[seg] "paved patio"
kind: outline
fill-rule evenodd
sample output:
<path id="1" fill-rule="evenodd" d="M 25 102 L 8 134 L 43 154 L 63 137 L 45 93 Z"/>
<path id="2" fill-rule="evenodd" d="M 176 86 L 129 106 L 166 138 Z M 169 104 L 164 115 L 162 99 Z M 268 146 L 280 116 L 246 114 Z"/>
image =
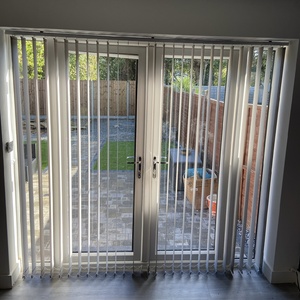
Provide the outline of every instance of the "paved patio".
<path id="1" fill-rule="evenodd" d="M 100 251 L 131 251 L 133 239 L 133 171 L 109 171 L 109 178 L 107 171 L 100 170 L 100 236 L 99 243 Z M 213 216 L 209 235 L 208 232 L 208 210 L 203 211 L 203 217 L 201 222 L 199 210 L 192 215 L 192 205 L 183 199 L 183 192 L 177 192 L 177 204 L 175 208 L 175 194 L 170 186 L 168 197 L 166 195 L 166 179 L 167 171 L 161 171 L 161 189 L 159 202 L 158 235 L 157 250 L 182 250 L 190 250 L 192 245 L 193 249 L 198 249 L 200 223 L 201 225 L 201 248 L 207 248 L 207 238 L 210 238 L 209 244 L 212 248 L 214 243 L 215 220 Z M 81 176 L 82 192 L 82 204 L 81 208 L 82 218 L 82 251 L 96 251 L 98 246 L 98 172 L 92 168 L 99 153 L 97 146 L 97 124 L 94 120 L 91 124 L 91 163 L 90 168 L 91 172 L 90 201 L 90 214 L 88 218 L 88 188 L 87 181 L 88 167 L 87 130 L 83 128 L 81 132 L 82 147 L 81 152 L 81 158 L 82 172 Z M 73 171 L 72 182 L 72 193 L 73 209 L 72 213 L 73 251 L 78 251 L 78 174 L 77 169 L 78 165 L 77 152 L 77 130 L 72 132 L 72 167 Z M 110 141 L 134 141 L 134 120 L 130 119 L 110 120 Z M 50 257 L 49 227 L 48 184 L 48 172 L 44 169 L 43 177 L 44 223 L 45 241 L 44 246 L 46 259 Z M 38 181 L 37 173 L 33 175 L 35 203 L 35 224 L 37 257 L 39 257 L 40 242 L 39 242 Z M 107 140 L 107 120 L 101 120 L 101 149 Z M 90 241 L 88 241 L 88 219 L 90 223 Z M 168 199 L 168 211 L 166 214 L 166 199 Z M 186 206 L 184 216 L 184 202 Z"/>
<path id="2" fill-rule="evenodd" d="M 101 204 L 100 225 L 100 249 L 103 251 L 132 251 L 133 214 L 133 171 L 115 171 L 109 170 L 109 179 L 106 171 L 100 171 L 101 182 L 100 187 L 101 194 L 100 197 Z M 173 247 L 178 250 L 184 249 L 189 250 L 192 239 L 194 248 L 198 249 L 199 239 L 200 212 L 196 210 L 193 221 L 193 232 L 192 229 L 192 205 L 186 200 L 185 222 L 184 235 L 182 231 L 183 211 L 184 204 L 183 197 L 183 192 L 177 192 L 177 199 L 176 216 L 175 213 L 175 193 L 169 188 L 168 205 L 168 214 L 166 214 L 166 186 L 165 186 L 167 171 L 162 171 L 158 230 L 158 249 L 164 249 L 173 250 Z M 97 250 L 97 208 L 98 202 L 97 179 L 97 171 L 92 171 L 94 163 L 98 156 L 96 134 L 96 123 L 92 126 L 91 151 L 91 157 L 93 158 L 91 166 L 91 213 L 90 217 L 91 223 L 91 232 L 90 251 Z M 88 194 L 87 176 L 83 175 L 87 173 L 87 151 L 82 150 L 82 243 L 82 248 L 87 250 L 88 218 L 87 208 L 88 204 L 87 194 Z M 110 120 L 110 141 L 134 141 L 134 119 L 125 120 Z M 78 246 L 75 241 L 78 240 L 78 195 L 77 191 L 78 173 L 73 176 L 73 245 L 75 252 Z M 207 211 L 205 211 L 202 223 L 202 244 L 205 248 L 207 244 L 207 238 L 208 222 Z M 107 120 L 101 121 L 101 148 L 107 140 Z M 73 165 L 77 166 L 76 146 L 77 140 L 74 136 L 73 148 Z M 87 131 L 83 129 L 81 138 L 83 147 L 87 147 Z M 211 229 L 211 237 L 214 238 L 214 224 Z"/>

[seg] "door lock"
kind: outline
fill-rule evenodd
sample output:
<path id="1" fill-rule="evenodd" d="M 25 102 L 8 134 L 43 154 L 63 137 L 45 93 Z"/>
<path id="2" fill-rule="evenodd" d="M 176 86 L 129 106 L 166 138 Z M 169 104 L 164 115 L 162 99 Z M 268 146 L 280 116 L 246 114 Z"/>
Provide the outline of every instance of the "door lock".
<path id="1" fill-rule="evenodd" d="M 160 163 L 162 165 L 168 164 L 167 157 L 161 157 L 161 162 L 159 162 L 158 163 L 157 158 L 155 155 L 153 158 L 153 178 L 156 178 L 157 174 L 157 170 L 156 165 Z"/>
<path id="2" fill-rule="evenodd" d="M 137 165 L 137 177 L 140 179 L 142 175 L 142 169 L 141 171 L 142 165 L 142 160 L 141 156 L 139 156 L 137 161 L 133 160 L 136 158 L 133 156 L 129 156 L 128 155 L 127 160 L 131 159 L 134 161 L 127 161 L 127 164 L 133 164 Z"/>

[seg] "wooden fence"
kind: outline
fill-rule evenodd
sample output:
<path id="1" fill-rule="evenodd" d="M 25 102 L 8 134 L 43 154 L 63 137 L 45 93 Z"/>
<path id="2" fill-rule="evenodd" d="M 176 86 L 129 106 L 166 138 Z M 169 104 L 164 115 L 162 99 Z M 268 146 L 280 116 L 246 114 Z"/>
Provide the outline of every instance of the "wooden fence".
<path id="1" fill-rule="evenodd" d="M 106 116 L 109 112 L 109 116 L 120 116 L 135 115 L 136 103 L 136 81 L 109 81 L 109 88 L 106 80 L 100 80 L 100 115 Z M 98 106 L 98 89 L 96 81 L 90 81 L 89 86 L 90 90 L 89 94 L 90 98 L 90 102 L 91 116 L 97 116 Z M 88 81 L 80 81 L 80 108 L 82 117 L 87 115 L 88 91 Z M 38 81 L 39 98 L 40 108 L 40 115 L 46 115 L 46 81 L 42 79 Z M 77 81 L 70 81 L 71 115 L 77 115 Z M 34 80 L 28 80 L 30 108 L 30 115 L 36 115 L 35 85 Z M 21 80 L 21 95 L 24 95 L 24 89 L 23 80 Z M 23 105 L 23 113 L 24 111 L 24 101 L 22 101 Z M 108 99 L 108 90 L 109 92 L 109 102 Z M 65 101 L 65 99 L 61 99 L 61 101 Z"/>
<path id="2" fill-rule="evenodd" d="M 219 172 L 221 151 L 224 106 L 224 102 L 220 102 L 218 115 L 216 115 L 216 109 L 217 101 L 213 99 L 210 99 L 210 117 L 208 127 L 206 128 L 206 113 L 207 101 L 203 96 L 202 109 L 204 108 L 204 116 L 203 125 L 201 129 L 203 138 L 204 138 L 206 129 L 208 129 L 207 157 L 207 163 L 209 167 L 212 161 L 214 138 L 216 132 L 215 123 L 215 119 L 218 118 L 217 127 L 217 131 L 215 161 L 215 167 L 217 172 Z M 250 218 L 252 210 L 252 202 L 254 191 L 254 179 L 257 171 L 255 169 L 259 129 L 260 124 L 261 106 L 258 104 L 257 109 L 255 129 L 254 143 L 252 151 L 253 157 L 251 165 L 250 176 L 249 199 L 247 210 L 247 227 L 250 227 Z M 252 119 L 252 104 L 248 104 L 245 144 L 245 150 L 243 158 L 243 162 L 241 178 L 241 188 L 239 212 L 238 211 L 239 219 L 242 219 L 242 214 L 244 207 L 244 203 L 246 184 L 246 179 L 248 151 L 250 136 L 250 130 Z M 183 93 L 181 100 L 181 120 L 180 143 L 183 147 L 187 147 L 187 137 L 188 115 L 189 97 L 189 93 Z M 191 100 L 191 109 L 189 143 L 188 147 L 195 149 L 196 145 L 197 110 L 199 101 L 198 95 L 194 94 Z M 178 128 L 178 118 L 180 107 L 179 103 L 180 99 L 180 93 L 174 92 L 173 96 L 172 127 Z M 166 87 L 164 91 L 164 108 L 163 115 L 164 121 L 169 121 L 170 108 L 168 103 L 170 102 L 170 88 Z M 260 178 L 261 181 L 261 174 L 259 174 Z"/>
<path id="3" fill-rule="evenodd" d="M 110 81 L 109 90 L 108 89 L 107 81 L 100 81 L 100 115 L 105 116 L 109 113 L 110 116 L 120 116 L 135 115 L 136 105 L 136 81 Z M 220 161 L 223 120 L 224 103 L 220 102 L 219 113 L 216 117 L 216 100 L 210 99 L 210 113 L 209 128 L 202 127 L 201 129 L 204 137 L 205 130 L 208 130 L 208 158 L 208 165 L 212 159 L 214 135 L 215 135 L 215 118 L 218 118 L 218 130 L 215 167 L 217 172 L 219 171 L 219 165 Z M 173 108 L 171 113 L 170 108 L 170 88 L 165 87 L 164 92 L 163 117 L 164 121 L 168 122 L 170 112 L 173 117 L 172 122 L 172 127 L 177 131 L 179 119 L 178 121 L 180 97 L 179 93 L 174 92 L 173 97 Z M 241 213 L 244 205 L 243 201 L 245 192 L 245 176 L 247 168 L 246 164 L 248 152 L 249 132 L 250 132 L 252 104 L 248 104 L 248 109 L 247 124 L 245 144 L 245 151 L 243 161 L 243 169 L 241 181 L 241 192 L 239 216 L 241 219 Z M 261 107 L 259 105 L 257 109 L 256 128 L 254 142 L 249 195 L 248 214 L 248 226 L 250 219 L 254 181 L 258 134 Z M 187 138 L 188 114 L 189 97 L 188 93 L 183 93 L 181 100 L 181 123 L 180 142 L 182 146 L 186 146 Z M 191 105 L 192 105 L 190 123 L 190 129 L 189 148 L 196 148 L 196 139 L 195 141 L 196 134 L 198 99 L 198 95 L 193 95 Z M 96 81 L 90 81 L 90 102 L 91 116 L 97 116 L 98 106 L 98 89 Z M 87 115 L 88 92 L 88 85 L 87 81 L 80 81 L 80 109 L 82 117 Z M 46 84 L 45 80 L 38 80 L 39 89 L 40 115 L 46 115 Z M 77 81 L 70 81 L 71 115 L 77 115 Z M 30 115 L 36 115 L 35 94 L 35 88 L 33 79 L 28 81 L 29 87 Z M 21 95 L 23 95 L 23 83 L 21 80 Z M 205 112 L 203 125 L 207 122 Z M 202 107 L 206 107 L 206 99 Z M 65 99 L 60 100 L 65 102 Z"/>

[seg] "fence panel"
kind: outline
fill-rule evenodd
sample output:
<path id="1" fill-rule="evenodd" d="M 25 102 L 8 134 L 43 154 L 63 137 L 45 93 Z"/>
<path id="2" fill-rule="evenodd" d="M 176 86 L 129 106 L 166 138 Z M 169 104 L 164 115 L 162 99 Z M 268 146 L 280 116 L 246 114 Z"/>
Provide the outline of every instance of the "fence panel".
<path id="1" fill-rule="evenodd" d="M 224 103 L 222 100 L 219 105 L 219 113 L 216 117 L 216 109 L 217 101 L 213 99 L 210 99 L 210 119 L 208 131 L 207 156 L 208 165 L 211 163 L 212 159 L 214 135 L 216 131 L 215 126 L 215 118 L 218 117 L 218 132 L 216 154 L 216 171 L 219 172 L 219 166 L 222 134 L 223 118 Z M 253 159 L 251 167 L 251 175 L 249 193 L 249 197 L 247 221 L 247 229 L 250 225 L 250 218 L 252 210 L 252 206 L 254 183 L 255 169 L 257 146 L 261 110 L 261 106 L 259 104 L 257 108 L 256 127 L 253 151 Z M 251 121 L 252 104 L 248 103 L 247 126 L 245 144 L 245 151 L 243 159 L 243 167 L 241 183 L 240 208 L 239 213 L 239 219 L 243 218 L 241 212 L 242 212 L 244 204 L 246 172 L 247 168 L 246 164 L 248 152 L 249 135 L 250 131 Z M 186 142 L 187 138 L 186 134 L 187 130 L 188 100 L 189 97 L 188 93 L 183 92 L 182 95 L 181 111 L 182 115 L 181 118 L 182 122 L 181 125 L 180 140 L 181 146 L 186 147 Z M 199 102 L 199 95 L 194 94 L 191 101 L 192 109 L 190 135 L 190 139 L 189 148 L 195 149 L 195 134 L 197 117 L 196 114 Z M 180 107 L 179 103 L 180 97 L 180 93 L 174 90 L 173 95 L 173 101 L 174 101 L 172 114 L 174 118 L 172 125 L 173 127 L 178 128 L 178 120 L 175 119 L 178 115 Z M 163 110 L 164 121 L 167 122 L 168 108 L 169 110 L 167 103 L 163 103 L 164 111 Z M 202 97 L 202 105 L 205 110 L 204 117 L 204 125 L 206 122 L 206 110 L 207 100 Z M 170 97 L 170 87 L 165 87 L 164 94 L 167 102 Z M 206 129 L 205 126 L 201 129 L 203 132 L 203 136 Z"/>
<path id="2" fill-rule="evenodd" d="M 110 81 L 110 98 L 109 100 L 110 116 L 120 116 L 135 115 L 136 99 L 136 81 Z M 102 115 L 107 115 L 108 95 L 108 90 L 107 81 L 101 79 L 100 84 L 101 114 Z M 44 79 L 40 79 L 38 83 L 40 102 L 40 115 L 46 115 L 46 84 Z M 97 116 L 97 81 L 90 81 L 90 94 L 91 116 Z M 87 81 L 80 81 L 81 109 L 81 116 L 87 116 Z M 35 98 L 35 91 L 34 80 L 28 80 L 29 89 L 29 93 L 30 115 L 36 115 Z M 71 111 L 72 115 L 76 115 L 76 103 L 77 99 L 76 92 L 76 80 L 70 80 Z M 23 80 L 21 80 L 21 94 L 23 94 Z"/>

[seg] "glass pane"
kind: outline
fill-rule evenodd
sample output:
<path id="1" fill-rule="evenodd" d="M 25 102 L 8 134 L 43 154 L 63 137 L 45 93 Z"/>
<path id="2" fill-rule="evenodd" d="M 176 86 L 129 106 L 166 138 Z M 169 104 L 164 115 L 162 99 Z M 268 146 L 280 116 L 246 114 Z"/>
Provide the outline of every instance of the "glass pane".
<path id="1" fill-rule="evenodd" d="M 201 59 L 194 59 L 193 64 L 191 59 L 165 58 L 164 62 L 165 66 L 162 137 L 161 146 L 161 153 L 168 158 L 169 162 L 168 168 L 162 168 L 161 173 L 160 206 L 159 211 L 158 250 L 194 250 L 214 248 L 215 216 L 214 211 L 211 216 L 206 204 L 206 198 L 210 194 L 212 185 L 213 193 L 217 192 L 218 181 L 217 176 L 219 169 L 223 111 L 227 70 L 227 60 L 223 60 L 219 101 L 217 102 L 219 69 L 220 59 L 214 59 L 210 100 L 207 96 L 209 78 L 210 60 L 204 60 L 203 71 L 203 80 L 199 87 Z M 204 161 L 207 172 L 214 168 L 215 175 L 208 173 L 205 182 L 198 174 L 204 170 Z M 215 155 L 213 160 L 214 137 L 217 133 L 217 141 Z M 203 208 L 201 212 L 202 186 L 204 195 L 203 200 Z M 204 159 L 204 152 L 206 146 L 207 157 Z M 218 114 L 216 114 L 217 105 L 219 107 Z M 186 182 L 184 179 L 187 171 Z M 194 181 L 194 175 L 198 176 Z M 206 131 L 208 131 L 206 140 Z"/>
<path id="2" fill-rule="evenodd" d="M 212 84 L 209 92 L 210 60 L 204 59 L 203 70 L 203 80 L 199 89 L 200 67 L 200 60 L 194 59 L 191 73 L 191 59 L 165 58 L 164 63 L 165 76 L 164 84 L 162 140 L 162 156 L 166 156 L 169 161 L 168 168 L 162 168 L 159 210 L 158 241 L 157 250 L 197 250 L 214 249 L 216 224 L 216 203 L 210 204 L 209 193 L 216 202 L 218 198 L 217 191 L 219 178 L 223 120 L 227 78 L 228 59 L 224 58 L 220 67 L 220 57 L 214 56 L 211 77 Z M 255 167 L 262 164 L 263 156 L 257 157 L 259 135 L 264 136 L 268 112 L 269 92 L 271 84 L 271 76 L 265 80 L 267 60 L 267 49 L 262 52 L 262 65 L 258 71 L 258 49 L 254 49 L 253 56 L 245 132 L 244 150 L 240 181 L 240 188 L 238 218 L 236 226 L 236 243 L 235 254 L 237 259 L 243 252 L 243 257 L 254 256 L 255 252 L 255 238 L 259 200 L 253 197 L 259 197 L 259 192 L 255 193 L 260 185 L 261 169 Z M 250 229 L 252 219 L 254 222 L 252 248 L 248 253 Z M 214 175 L 206 173 L 207 178 L 215 178 L 203 181 L 203 168 L 214 171 Z M 267 94 L 265 115 L 261 115 L 263 110 L 262 101 L 265 89 Z M 256 113 L 252 115 L 254 104 L 257 105 Z M 258 75 L 259 84 L 255 87 L 255 79 Z M 255 176 L 259 178 L 255 189 Z M 258 132 L 261 124 L 263 121 L 262 132 Z M 250 164 L 246 161 L 251 153 Z M 237 101 L 243 101 L 242 95 Z M 202 106 L 198 114 L 198 105 Z M 251 138 L 253 147 L 249 147 Z M 221 86 L 217 88 L 219 79 Z M 258 96 L 255 100 L 256 88 Z M 188 119 L 189 108 L 191 113 Z M 186 181 L 182 179 L 187 177 Z"/>
<path id="3" fill-rule="evenodd" d="M 72 179 L 73 185 L 72 191 L 73 203 L 73 251 L 78 252 L 79 209 L 78 204 L 78 184 L 81 179 L 82 191 L 81 220 L 82 240 L 82 251 L 97 251 L 98 247 L 100 251 L 132 251 L 133 239 L 134 174 L 135 169 L 133 164 L 127 164 L 134 161 L 135 150 L 137 67 L 137 60 L 128 58 L 100 56 L 97 64 L 97 55 L 89 53 L 89 76 L 87 76 L 87 59 L 86 54 L 79 54 L 80 78 L 80 97 L 81 134 L 79 138 L 76 128 L 78 108 L 77 103 L 76 77 L 72 77 L 77 66 L 73 64 L 76 60 L 75 54 L 70 53 L 70 76 L 72 109 L 72 117 L 74 129 L 72 133 L 72 164 L 75 171 Z M 79 154 L 77 144 L 80 137 L 81 141 L 81 178 L 78 177 L 77 169 L 79 161 Z M 98 86 L 97 74 L 99 66 L 100 86 Z M 90 166 L 88 162 L 88 154 L 90 150 Z M 88 111 L 88 94 L 90 108 Z M 90 190 L 90 201 L 87 195 Z M 88 178 L 88 171 L 90 175 L 90 184 Z"/>

